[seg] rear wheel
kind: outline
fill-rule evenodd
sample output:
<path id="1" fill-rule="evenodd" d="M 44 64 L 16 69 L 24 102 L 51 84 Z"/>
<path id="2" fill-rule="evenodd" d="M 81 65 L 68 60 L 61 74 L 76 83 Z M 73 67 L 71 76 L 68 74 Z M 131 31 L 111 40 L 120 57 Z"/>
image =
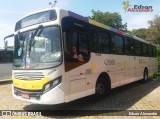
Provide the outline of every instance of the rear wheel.
<path id="1" fill-rule="evenodd" d="M 148 79 L 148 72 L 145 68 L 143 76 L 143 82 L 146 82 Z"/>

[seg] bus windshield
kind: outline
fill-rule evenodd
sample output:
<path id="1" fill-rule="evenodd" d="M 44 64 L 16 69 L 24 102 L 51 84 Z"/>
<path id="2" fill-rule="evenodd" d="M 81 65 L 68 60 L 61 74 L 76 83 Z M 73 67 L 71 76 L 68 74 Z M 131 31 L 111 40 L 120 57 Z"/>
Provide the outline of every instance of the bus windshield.
<path id="1" fill-rule="evenodd" d="M 14 62 L 13 63 L 14 69 L 42 69 L 47 68 L 54 67 L 60 64 L 61 62 L 61 50 L 60 39 L 60 35 L 59 28 L 55 26 L 51 27 L 47 27 L 43 28 L 38 36 L 32 37 L 36 30 L 32 30 L 21 33 L 15 36 L 14 58 Z"/>

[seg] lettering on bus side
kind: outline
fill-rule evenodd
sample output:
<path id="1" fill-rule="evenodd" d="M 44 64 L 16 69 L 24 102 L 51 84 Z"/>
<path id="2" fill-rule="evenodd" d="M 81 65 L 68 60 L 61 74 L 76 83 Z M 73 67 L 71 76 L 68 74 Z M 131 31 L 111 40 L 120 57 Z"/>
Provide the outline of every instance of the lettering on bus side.
<path id="1" fill-rule="evenodd" d="M 115 60 L 113 59 L 105 59 L 104 62 L 105 65 L 115 65 Z"/>

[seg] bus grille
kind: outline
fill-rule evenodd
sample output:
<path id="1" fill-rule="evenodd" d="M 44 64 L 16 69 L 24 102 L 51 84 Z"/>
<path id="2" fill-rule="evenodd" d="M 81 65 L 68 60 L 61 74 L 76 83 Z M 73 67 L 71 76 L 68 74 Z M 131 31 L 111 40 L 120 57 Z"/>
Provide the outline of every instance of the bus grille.
<path id="1" fill-rule="evenodd" d="M 19 72 L 17 73 L 18 72 L 14 73 L 14 78 L 22 80 L 42 80 L 40 79 L 44 78 L 44 76 L 42 72 Z"/>

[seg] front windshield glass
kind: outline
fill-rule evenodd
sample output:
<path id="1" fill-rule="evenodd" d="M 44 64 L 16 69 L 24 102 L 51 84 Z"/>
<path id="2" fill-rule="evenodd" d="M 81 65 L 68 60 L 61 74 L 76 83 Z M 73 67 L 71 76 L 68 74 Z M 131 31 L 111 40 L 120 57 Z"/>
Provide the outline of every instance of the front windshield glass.
<path id="1" fill-rule="evenodd" d="M 61 50 L 60 39 L 60 35 L 59 28 L 57 27 L 45 27 L 47 28 L 43 28 L 41 32 L 38 36 L 32 37 L 36 30 L 33 30 L 22 33 L 20 33 L 20 35 L 15 36 L 15 42 L 14 57 L 14 61 L 13 66 L 14 64 L 14 69 L 40 69 L 52 67 L 59 65 L 61 62 Z"/>

